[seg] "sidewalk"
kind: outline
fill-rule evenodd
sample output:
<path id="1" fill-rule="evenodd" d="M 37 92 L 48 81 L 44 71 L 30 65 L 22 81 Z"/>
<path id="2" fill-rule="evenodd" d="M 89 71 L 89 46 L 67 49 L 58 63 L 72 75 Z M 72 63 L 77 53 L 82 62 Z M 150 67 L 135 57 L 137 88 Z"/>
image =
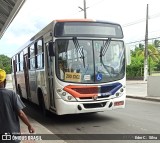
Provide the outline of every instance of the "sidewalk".
<path id="1" fill-rule="evenodd" d="M 127 80 L 126 83 L 126 92 L 127 98 L 141 99 L 144 100 L 153 101 L 160 102 L 160 97 L 151 97 L 147 96 L 147 81 L 139 80 Z"/>

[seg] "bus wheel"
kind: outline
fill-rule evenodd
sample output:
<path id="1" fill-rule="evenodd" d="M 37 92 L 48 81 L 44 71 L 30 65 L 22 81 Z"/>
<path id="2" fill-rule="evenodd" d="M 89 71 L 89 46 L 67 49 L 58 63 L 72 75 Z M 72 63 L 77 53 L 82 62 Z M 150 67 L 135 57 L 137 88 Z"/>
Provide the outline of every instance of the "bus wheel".
<path id="1" fill-rule="evenodd" d="M 39 106 L 43 116 L 45 117 L 46 115 L 46 110 L 44 100 L 43 95 L 41 91 L 38 91 L 38 94 Z"/>

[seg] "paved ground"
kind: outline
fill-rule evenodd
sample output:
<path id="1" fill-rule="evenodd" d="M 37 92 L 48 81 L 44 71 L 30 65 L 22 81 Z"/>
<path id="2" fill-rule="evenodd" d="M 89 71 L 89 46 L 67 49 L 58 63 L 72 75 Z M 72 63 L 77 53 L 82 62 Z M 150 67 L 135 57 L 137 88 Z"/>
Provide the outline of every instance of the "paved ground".
<path id="1" fill-rule="evenodd" d="M 126 82 L 126 93 L 128 98 L 132 98 L 145 100 L 154 101 L 160 102 L 160 95 L 159 97 L 155 97 L 151 96 L 153 97 L 147 95 L 147 83 L 146 81 L 138 80 L 130 80 Z"/>
<path id="2" fill-rule="evenodd" d="M 25 111 L 28 115 L 51 131 L 56 134 L 65 135 L 63 136 L 62 136 L 57 135 L 62 139 L 66 138 L 65 142 L 70 143 L 159 143 L 159 140 L 155 141 L 135 141 L 131 140 L 125 141 L 126 140 L 118 141 L 114 141 L 106 140 L 100 135 L 105 134 L 114 134 L 112 135 L 119 134 L 132 134 L 134 137 L 134 134 L 157 134 L 160 132 L 160 128 L 156 126 L 160 124 L 160 111 L 159 113 L 160 102 L 154 102 L 136 99 L 133 99 L 127 98 L 126 103 L 126 107 L 125 109 L 121 109 L 115 110 L 96 113 L 72 115 L 58 116 L 54 114 L 47 114 L 49 115 L 43 120 L 40 110 L 36 107 L 32 105 L 25 103 L 27 107 Z M 100 139 L 104 139 L 104 141 L 98 140 L 97 141 L 96 138 Z M 73 139 L 73 138 L 78 140 L 67 140 L 69 139 Z M 115 137 L 111 139 L 117 138 L 117 136 L 113 136 Z M 74 134 L 78 135 L 78 137 L 74 137 L 76 136 Z M 88 139 L 87 141 L 85 138 L 86 136 Z M 95 140 L 90 140 L 94 138 Z M 92 136 L 95 135 L 94 137 Z"/>
<path id="3" fill-rule="evenodd" d="M 126 89 L 127 91 L 127 97 L 130 98 L 142 99 L 144 100 L 159 101 L 160 103 L 160 97 L 148 97 L 147 94 L 147 82 L 141 81 L 127 81 Z M 29 119 L 31 123 L 32 124 L 33 124 L 36 130 L 36 134 L 55 134 L 49 130 L 36 121 L 31 118 L 29 118 Z M 53 143 L 53 141 L 49 141 L 49 140 L 47 141 L 36 141 L 38 142 L 32 141 L 24 141 L 21 143 L 51 143 L 51 142 Z M 26 125 L 24 125 L 21 121 L 21 127 L 22 133 L 28 134 L 26 133 L 28 133 L 28 129 L 27 129 Z M 6 87 L 9 89 L 12 89 L 12 83 L 10 82 L 8 82 Z M 66 141 L 60 140 L 54 140 L 54 143 L 63 143 Z"/>
<path id="4" fill-rule="evenodd" d="M 147 82 L 145 81 L 127 81 L 126 84 L 126 94 L 131 96 L 135 96 L 146 97 L 147 95 Z"/>

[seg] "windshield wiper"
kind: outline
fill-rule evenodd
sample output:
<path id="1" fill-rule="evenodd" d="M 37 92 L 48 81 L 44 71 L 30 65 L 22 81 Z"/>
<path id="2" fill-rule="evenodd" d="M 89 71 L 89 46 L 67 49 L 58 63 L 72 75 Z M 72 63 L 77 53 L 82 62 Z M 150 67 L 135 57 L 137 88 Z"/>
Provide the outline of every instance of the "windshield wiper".
<path id="1" fill-rule="evenodd" d="M 103 46 L 101 46 L 100 53 L 100 62 L 103 66 L 110 76 L 111 77 L 112 77 L 111 73 L 105 65 L 102 59 L 102 58 L 106 53 L 109 47 L 111 40 L 111 38 L 108 38 L 105 42 Z"/>
<path id="2" fill-rule="evenodd" d="M 100 53 L 100 57 L 104 56 L 108 49 L 111 41 L 111 38 L 108 38 L 105 42 L 103 46 L 101 46 Z"/>
<path id="3" fill-rule="evenodd" d="M 73 37 L 73 42 L 77 51 L 77 53 L 81 54 L 79 55 L 81 56 L 79 57 L 83 59 L 83 65 L 85 69 L 85 62 L 84 57 L 85 59 L 84 55 L 83 48 L 81 48 L 77 39 L 77 37 Z"/>

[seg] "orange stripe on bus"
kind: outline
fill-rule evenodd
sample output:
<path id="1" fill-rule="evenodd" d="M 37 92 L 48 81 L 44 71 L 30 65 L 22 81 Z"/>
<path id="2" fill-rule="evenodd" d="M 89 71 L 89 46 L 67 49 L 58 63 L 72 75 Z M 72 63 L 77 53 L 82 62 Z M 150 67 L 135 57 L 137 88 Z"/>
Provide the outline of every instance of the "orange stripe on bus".
<path id="1" fill-rule="evenodd" d="M 83 98 L 87 97 L 85 98 L 90 97 L 98 96 L 98 87 L 96 86 L 79 86 L 69 85 L 65 87 L 64 86 L 64 90 L 70 94 L 74 97 L 76 98 L 85 97 Z M 83 92 L 85 89 L 85 93 L 79 93 L 82 91 Z M 86 92 L 89 91 L 88 93 Z"/>
<path id="2" fill-rule="evenodd" d="M 83 22 L 88 21 L 95 21 L 91 19 L 60 19 L 58 20 L 54 20 L 57 22 L 82 22 L 85 21 Z"/>

